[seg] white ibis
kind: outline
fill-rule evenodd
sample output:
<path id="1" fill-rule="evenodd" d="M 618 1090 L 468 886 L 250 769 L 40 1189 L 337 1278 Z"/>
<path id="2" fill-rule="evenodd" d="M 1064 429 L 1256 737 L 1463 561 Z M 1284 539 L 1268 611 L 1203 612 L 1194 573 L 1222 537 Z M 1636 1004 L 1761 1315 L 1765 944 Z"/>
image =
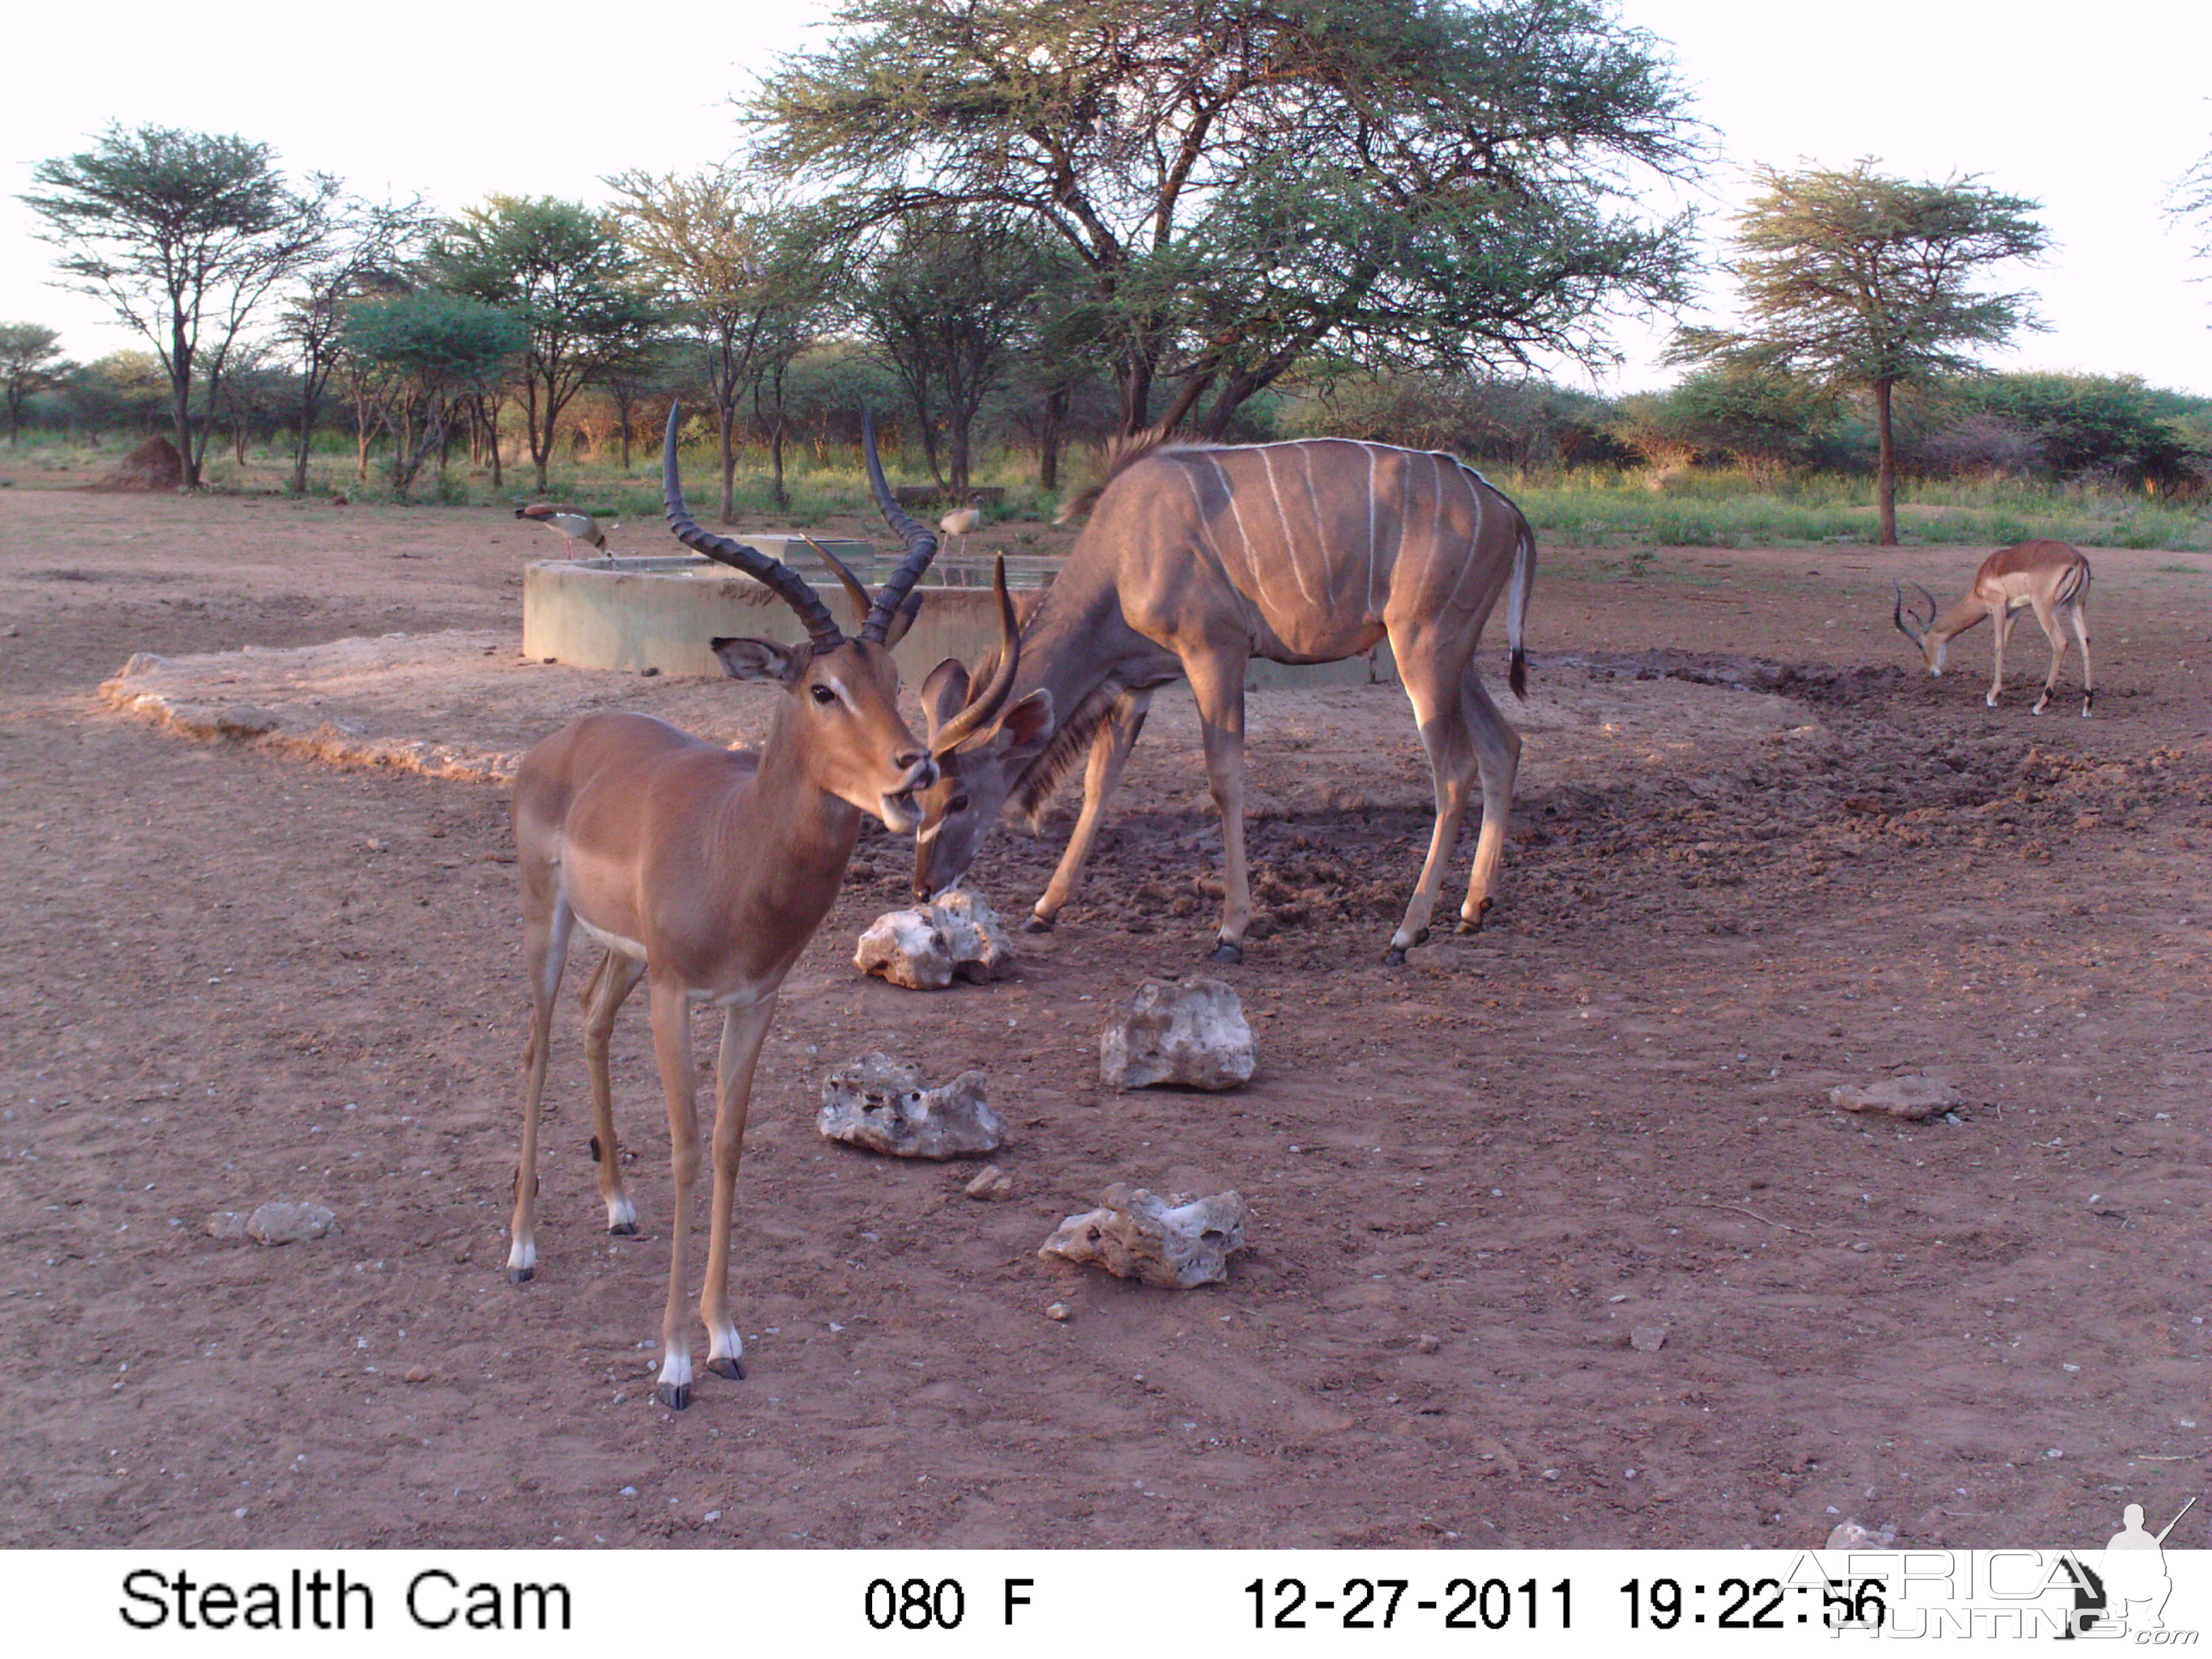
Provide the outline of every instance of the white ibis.
<path id="1" fill-rule="evenodd" d="M 577 542 L 586 544 L 604 555 L 606 550 L 605 532 L 595 517 L 575 507 L 548 503 L 538 503 L 515 508 L 514 517 L 527 520 L 556 529 Z"/>
<path id="2" fill-rule="evenodd" d="M 964 551 L 964 539 L 981 525 L 983 516 L 980 505 L 981 495 L 970 494 L 969 505 L 948 513 L 939 520 L 939 530 L 947 538 L 958 538 Z"/>

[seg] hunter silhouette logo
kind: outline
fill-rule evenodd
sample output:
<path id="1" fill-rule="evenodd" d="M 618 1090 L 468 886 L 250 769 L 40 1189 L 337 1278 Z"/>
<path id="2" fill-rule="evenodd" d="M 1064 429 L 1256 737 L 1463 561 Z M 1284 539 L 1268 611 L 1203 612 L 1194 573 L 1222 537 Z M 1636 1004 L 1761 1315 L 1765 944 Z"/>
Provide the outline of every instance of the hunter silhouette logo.
<path id="1" fill-rule="evenodd" d="M 2192 1496 L 2165 1528 L 2154 1536 L 2143 1528 L 2144 1513 L 2140 1504 L 2127 1504 L 2123 1514 L 2123 1529 L 2107 1542 L 2099 1571 L 2087 1574 L 2090 1584 L 2076 1586 L 2076 1628 L 2084 1631 L 2099 1620 L 2110 1620 L 2114 1632 L 2163 1631 L 2162 1613 L 2172 1591 L 2172 1582 L 2164 1559 L 2162 1544 L 2197 1500 Z M 2094 1585 L 2095 1601 L 2084 1601 L 2083 1591 Z"/>

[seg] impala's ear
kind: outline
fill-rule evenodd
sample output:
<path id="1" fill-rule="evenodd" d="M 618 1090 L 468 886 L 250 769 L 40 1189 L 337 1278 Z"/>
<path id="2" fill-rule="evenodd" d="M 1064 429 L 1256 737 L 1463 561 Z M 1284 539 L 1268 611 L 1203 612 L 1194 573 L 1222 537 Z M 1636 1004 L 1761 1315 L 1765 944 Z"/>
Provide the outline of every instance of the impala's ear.
<path id="1" fill-rule="evenodd" d="M 1042 750 L 1049 742 L 1056 729 L 1052 694 L 1048 690 L 1040 689 L 1015 702 L 1002 716 L 993 732 L 990 743 L 1006 761 L 1022 763 Z"/>
<path id="2" fill-rule="evenodd" d="M 971 680 L 966 667 L 957 659 L 948 658 L 939 662 L 930 672 L 922 684 L 921 695 L 930 738 L 933 740 L 937 732 L 966 705 Z"/>
<path id="3" fill-rule="evenodd" d="M 787 646 L 760 638 L 714 638 L 708 643 L 729 678 L 741 681 L 770 679 L 788 685 L 793 683 L 812 658 L 811 646 Z"/>

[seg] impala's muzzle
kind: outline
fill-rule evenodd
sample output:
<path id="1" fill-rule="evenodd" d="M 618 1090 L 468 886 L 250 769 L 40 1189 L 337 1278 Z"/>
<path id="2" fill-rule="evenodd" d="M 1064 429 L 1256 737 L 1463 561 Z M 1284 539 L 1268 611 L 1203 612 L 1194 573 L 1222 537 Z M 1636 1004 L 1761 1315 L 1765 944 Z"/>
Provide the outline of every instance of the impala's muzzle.
<path id="1" fill-rule="evenodd" d="M 924 754 L 917 757 L 900 757 L 912 763 L 900 789 L 883 794 L 880 816 L 887 829 L 896 834 L 909 835 L 917 832 L 925 816 L 916 795 L 935 785 L 939 769 L 934 759 Z"/>

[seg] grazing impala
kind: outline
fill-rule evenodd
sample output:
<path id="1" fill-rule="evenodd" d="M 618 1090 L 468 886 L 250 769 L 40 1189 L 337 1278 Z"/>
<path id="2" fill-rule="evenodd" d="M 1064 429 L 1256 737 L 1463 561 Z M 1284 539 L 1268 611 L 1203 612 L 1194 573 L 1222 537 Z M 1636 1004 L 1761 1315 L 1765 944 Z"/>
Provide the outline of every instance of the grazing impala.
<path id="1" fill-rule="evenodd" d="M 963 875 L 1006 801 L 1036 817 L 1079 757 L 1090 750 L 1084 807 L 1073 838 L 1029 926 L 1048 928 L 1078 884 L 1103 805 L 1140 729 L 1152 690 L 1181 677 L 1189 679 L 1200 714 L 1206 768 L 1224 833 L 1224 896 L 1214 959 L 1237 961 L 1251 912 L 1243 823 L 1244 679 L 1249 658 L 1315 664 L 1358 656 L 1388 636 L 1431 766 L 1437 812 L 1427 861 L 1385 960 L 1395 963 L 1427 934 L 1429 920 L 1478 772 L 1484 816 L 1460 928 L 1479 927 L 1503 847 L 1521 744 L 1478 678 L 1474 653 L 1498 598 L 1506 593 L 1511 689 L 1524 690 L 1523 623 L 1536 553 L 1532 529 L 1512 502 L 1453 456 L 1323 439 L 1247 447 L 1166 445 L 1155 434 L 1120 447 L 1102 484 L 1071 507 L 1092 515 L 1060 574 L 1022 627 L 1019 671 L 1005 690 L 1006 718 L 954 747 L 936 733 L 979 697 L 958 662 L 939 664 L 922 690 L 942 775 L 924 794 L 915 890 L 925 898 Z"/>
<path id="2" fill-rule="evenodd" d="M 796 647 L 757 639 L 714 639 L 712 647 L 732 678 L 775 680 L 785 689 L 760 752 L 730 751 L 640 714 L 590 715 L 536 745 L 521 763 L 513 789 L 513 811 L 525 906 L 525 955 L 533 1005 L 509 1270 L 518 1282 L 533 1274 L 537 1148 L 552 1012 L 573 927 L 607 949 L 584 994 L 598 1181 L 611 1233 L 637 1231 L 618 1163 L 608 1072 L 609 1036 L 621 1004 L 642 979 L 648 986 L 654 1051 L 670 1115 L 674 1180 L 670 1273 L 657 1395 L 671 1409 L 688 1406 L 693 1367 L 681 1316 L 691 1201 L 700 1158 L 690 1030 L 690 1006 L 703 1002 L 723 1012 L 712 1146 L 713 1213 L 701 1313 L 710 1335 L 709 1370 L 742 1377 L 742 1346 L 726 1291 L 735 1185 L 757 1059 L 786 975 L 834 903 L 864 814 L 904 835 L 921 823 L 916 794 L 935 781 L 938 767 L 898 714 L 891 648 L 919 609 L 908 594 L 935 553 L 935 540 L 879 489 L 879 501 L 909 550 L 872 601 L 854 576 L 824 553 L 860 618 L 859 635 L 848 639 L 807 584 L 779 561 L 697 526 L 681 495 L 672 409 L 663 464 L 667 517 L 682 543 L 761 580 L 796 611 L 811 637 Z M 1005 653 L 1019 651 L 1000 580 Z"/>
<path id="3" fill-rule="evenodd" d="M 2069 623 L 2081 646 L 2083 665 L 2083 718 L 2090 717 L 2094 697 L 2086 607 L 2091 580 L 2090 564 L 2075 547 L 2053 540 L 2037 540 L 1999 550 L 1982 562 L 1966 598 L 1938 619 L 1936 602 L 1925 588 L 1915 584 L 1927 605 L 1927 617 L 1906 613 L 1901 583 L 1898 585 L 1894 623 L 1918 647 L 1931 676 L 1941 674 L 1949 641 L 1987 618 L 1993 625 L 1994 669 L 1986 705 L 1996 708 L 2002 690 L 2004 650 L 2020 611 L 2031 609 L 2051 644 L 2053 654 L 2045 684 L 2030 713 L 2040 714 L 2050 702 L 2067 646 L 2061 621 Z"/>

